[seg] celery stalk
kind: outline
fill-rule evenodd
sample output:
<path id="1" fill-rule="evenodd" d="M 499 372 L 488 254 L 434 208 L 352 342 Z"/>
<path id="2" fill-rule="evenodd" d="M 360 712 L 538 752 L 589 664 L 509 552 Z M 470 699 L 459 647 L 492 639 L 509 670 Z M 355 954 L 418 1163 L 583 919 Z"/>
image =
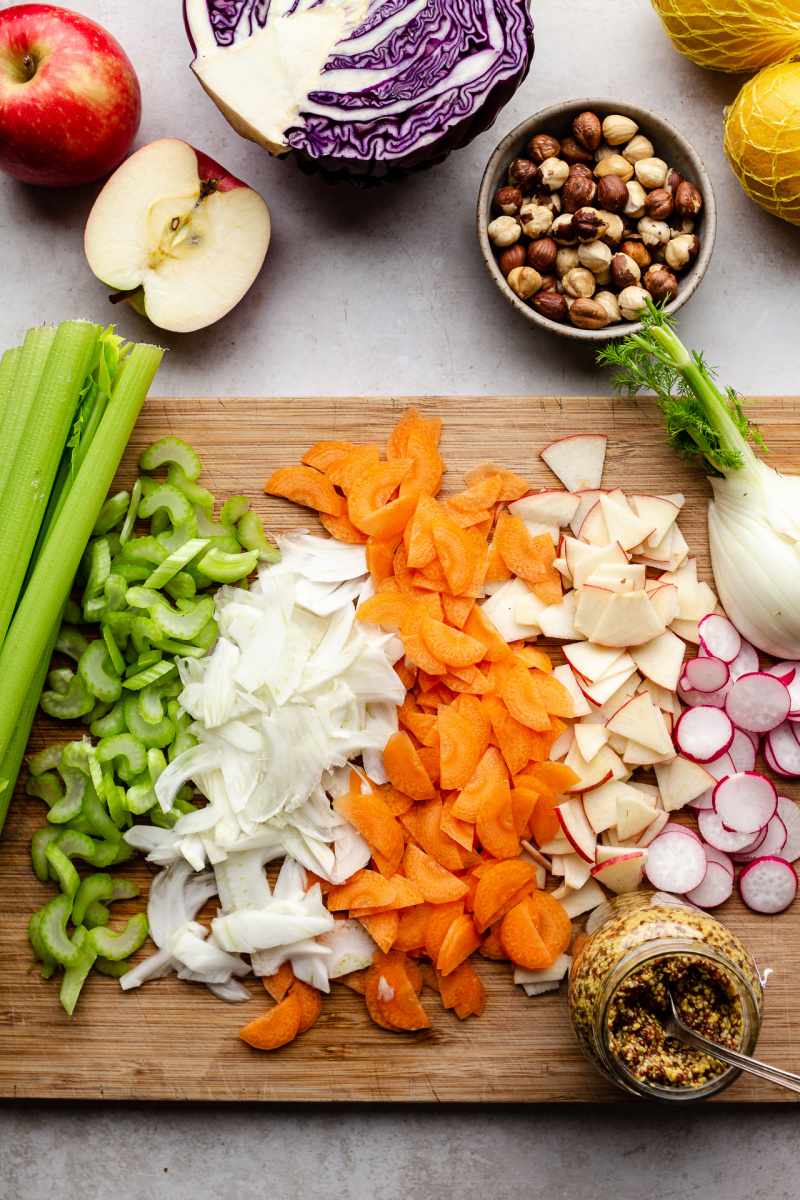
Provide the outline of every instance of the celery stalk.
<path id="1" fill-rule="evenodd" d="M 158 347 L 137 344 L 130 353 L 125 371 L 114 388 L 102 420 L 36 564 L 30 581 L 12 621 L 0 654 L 0 678 L 4 681 L 0 693 L 0 755 L 5 755 L 51 629 L 69 594 L 74 576 L 163 353 Z"/>
<path id="2" fill-rule="evenodd" d="M 0 560 L 3 564 L 3 587 L 0 593 L 0 645 L 5 636 L 18 600 L 68 436 L 71 429 L 81 390 L 91 369 L 100 330 L 90 322 L 62 322 L 58 327 L 13 463 L 7 485 L 0 495 Z"/>
<path id="3" fill-rule="evenodd" d="M 24 340 L 13 382 L 0 423 L 0 496 L 2 496 L 10 476 L 14 460 L 22 438 L 26 423 L 34 406 L 35 397 L 56 332 L 54 327 L 39 327 L 28 331 Z"/>
<path id="4" fill-rule="evenodd" d="M 0 358 L 0 423 L 2 423 L 3 414 L 10 394 L 21 353 L 21 348 L 14 348 L 6 351 Z"/>

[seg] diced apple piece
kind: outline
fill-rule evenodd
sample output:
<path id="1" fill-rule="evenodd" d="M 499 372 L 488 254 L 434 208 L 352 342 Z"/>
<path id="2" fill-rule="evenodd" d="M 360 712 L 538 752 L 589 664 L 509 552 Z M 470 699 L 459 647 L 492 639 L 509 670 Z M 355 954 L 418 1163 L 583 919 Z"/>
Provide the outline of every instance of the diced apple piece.
<path id="1" fill-rule="evenodd" d="M 599 489 L 590 489 L 578 493 L 579 501 L 579 505 L 574 515 L 569 524 L 574 536 L 577 537 L 581 526 L 585 517 L 589 511 L 597 502 L 601 493 Z"/>
<path id="2" fill-rule="evenodd" d="M 643 782 L 637 780 L 634 786 L 635 790 L 649 802 L 654 807 L 656 807 L 660 794 L 657 786 Z"/>
<path id="3" fill-rule="evenodd" d="M 552 443 L 540 451 L 540 456 L 569 491 L 574 492 L 590 489 L 598 489 L 601 482 L 607 444 L 607 435 L 598 434 L 577 434 Z"/>
<path id="4" fill-rule="evenodd" d="M 587 819 L 581 800 L 577 798 L 568 800 L 555 808 L 555 813 L 567 838 L 576 852 L 588 863 L 594 863 L 595 855 L 596 837 Z"/>
<path id="5" fill-rule="evenodd" d="M 578 794 L 587 792 L 611 779 L 620 779 L 626 777 L 627 773 L 621 760 L 606 744 L 589 763 L 585 761 L 580 754 L 574 742 L 564 763 L 579 775 L 579 781 L 566 790 L 568 794 Z"/>
<path id="6" fill-rule="evenodd" d="M 627 752 L 629 739 L 615 733 L 610 733 L 608 743 L 617 755 L 621 757 Z"/>
<path id="7" fill-rule="evenodd" d="M 558 835 L 549 842 L 542 844 L 539 848 L 543 854 L 550 856 L 566 855 L 573 852 L 573 846 L 565 835 Z"/>
<path id="8" fill-rule="evenodd" d="M 666 714 L 672 715 L 673 711 L 672 703 L 673 701 L 673 692 L 657 684 L 646 677 L 636 689 L 638 691 L 648 691 L 654 703 Z"/>
<path id="9" fill-rule="evenodd" d="M 667 763 L 654 765 L 664 811 L 669 812 L 680 809 L 716 784 L 714 777 L 700 765 L 678 755 Z"/>
<path id="10" fill-rule="evenodd" d="M 676 520 L 680 510 L 677 504 L 658 496 L 642 494 L 633 494 L 628 497 L 629 504 L 640 519 L 653 525 L 653 532 L 646 540 L 648 546 L 657 546 L 663 539 Z"/>
<path id="11" fill-rule="evenodd" d="M 549 606 L 531 591 L 515 600 L 514 617 L 517 623 L 521 625 L 535 625 L 540 628 L 539 617 Z"/>
<path id="12" fill-rule="evenodd" d="M 669 569 L 674 570 L 679 569 L 682 564 L 688 559 L 689 547 L 681 530 L 675 525 L 672 530 L 673 534 L 672 546 L 670 552 Z"/>
<path id="13" fill-rule="evenodd" d="M 581 915 L 594 909 L 605 902 L 606 896 L 595 880 L 590 878 L 580 890 L 571 892 L 559 900 L 570 918 L 574 919 Z"/>
<path id="14" fill-rule="evenodd" d="M 575 629 L 574 621 L 576 612 L 576 594 L 573 590 L 564 594 L 561 604 L 554 604 L 544 608 L 537 618 L 538 623 L 544 636 L 562 641 L 570 641 L 580 639 L 583 635 Z"/>
<path id="15" fill-rule="evenodd" d="M 612 589 L 593 586 L 588 582 L 579 589 L 574 621 L 575 628 L 587 638 L 591 638 L 594 629 L 615 593 Z"/>
<path id="16" fill-rule="evenodd" d="M 620 708 L 607 723 L 608 730 L 641 744 L 660 756 L 673 753 L 672 740 L 666 728 L 661 710 L 655 706 L 648 692 L 640 692 Z"/>
<path id="17" fill-rule="evenodd" d="M 617 803 L 616 826 L 618 837 L 622 840 L 636 837 L 648 827 L 656 818 L 657 814 L 654 807 L 635 797 L 629 796 L 624 799 L 620 799 Z"/>
<path id="18" fill-rule="evenodd" d="M 594 574 L 591 574 L 585 582 L 584 587 L 597 587 L 604 588 L 615 593 L 627 593 L 635 590 L 634 580 L 624 579 L 611 579 Z"/>
<path id="19" fill-rule="evenodd" d="M 670 623 L 669 629 L 686 642 L 696 645 L 700 645 L 699 623 L 695 621 L 681 620 L 677 618 Z"/>
<path id="20" fill-rule="evenodd" d="M 600 563 L 595 569 L 591 578 L 593 580 L 605 579 L 623 581 L 632 581 L 636 590 L 644 589 L 646 582 L 646 567 L 636 564 L 627 564 L 627 566 L 620 566 L 616 564 Z"/>
<path id="21" fill-rule="evenodd" d="M 577 890 L 583 886 L 591 876 L 591 867 L 594 863 L 594 859 L 589 863 L 579 853 L 563 856 L 563 874 L 564 882 L 571 888 Z"/>
<path id="22" fill-rule="evenodd" d="M 578 721 L 574 726 L 575 741 L 582 758 L 587 762 L 591 761 L 599 751 L 609 740 L 609 735 L 605 726 L 601 724 L 589 724 Z"/>
<path id="23" fill-rule="evenodd" d="M 676 585 L 666 584 L 656 584 L 652 589 L 648 588 L 647 593 L 655 611 L 660 621 L 667 627 L 679 614 L 679 600 Z"/>
<path id="24" fill-rule="evenodd" d="M 602 547 L 613 543 L 614 539 L 611 538 L 600 503 L 598 502 L 587 514 L 580 528 L 578 536 L 581 541 L 596 547 Z"/>
<path id="25" fill-rule="evenodd" d="M 508 581 L 481 606 L 486 616 L 490 618 L 500 634 L 509 642 L 538 636 L 540 632 L 538 624 L 518 622 L 516 618 L 516 607 L 519 600 L 533 594 L 526 582 L 519 577 Z"/>
<path id="26" fill-rule="evenodd" d="M 625 654 L 624 659 L 625 664 L 620 671 L 593 684 L 583 684 L 578 680 L 579 686 L 588 700 L 601 707 L 622 688 L 626 686 L 629 679 L 635 675 L 635 680 L 639 679 L 631 660 Z M 636 691 L 634 686 L 631 691 Z"/>
<path id="27" fill-rule="evenodd" d="M 683 641 L 668 630 L 648 642 L 630 648 L 628 652 L 640 672 L 650 681 L 666 691 L 674 692 L 677 687 L 682 668 L 685 649 Z"/>
<path id="28" fill-rule="evenodd" d="M 628 739 L 625 748 L 621 756 L 624 763 L 633 768 L 637 766 L 651 766 L 666 761 L 676 756 L 674 749 L 666 753 L 660 753 L 632 739 Z"/>
<path id="29" fill-rule="evenodd" d="M 599 500 L 609 537 L 609 541 L 619 543 L 626 552 L 644 541 L 653 531 L 653 527 L 636 516 L 624 497 L 617 499 L 611 494 L 602 494 Z"/>
<path id="30" fill-rule="evenodd" d="M 616 713 L 629 698 L 636 694 L 642 680 L 635 669 L 626 674 L 619 687 L 607 697 L 600 707 L 600 714 L 607 720 Z"/>
<path id="31" fill-rule="evenodd" d="M 566 558 L 562 557 L 558 557 L 554 560 L 553 565 L 559 572 L 567 585 L 571 586 L 573 581 Z"/>
<path id="32" fill-rule="evenodd" d="M 564 978 L 571 966 L 572 958 L 569 954 L 561 954 L 549 968 L 531 969 L 514 966 L 514 983 L 519 985 L 544 983 L 558 981 Z"/>
<path id="33" fill-rule="evenodd" d="M 590 714 L 592 710 L 578 685 L 569 663 L 564 663 L 555 668 L 552 674 L 554 678 L 558 679 L 567 690 L 572 698 L 574 707 L 573 716 L 579 718 Z"/>
<path id="34" fill-rule="evenodd" d="M 560 529 L 568 526 L 580 505 L 581 498 L 568 492 L 553 489 L 541 491 L 511 502 L 508 506 L 510 512 L 521 517 L 525 522 L 534 521 L 549 525 L 555 525 Z"/>
<path id="35" fill-rule="evenodd" d="M 700 622 L 706 616 L 714 612 L 717 602 L 716 597 L 707 583 L 700 582 L 693 593 L 688 592 L 680 597 L 680 610 L 678 615 L 681 620 Z"/>
<path id="36" fill-rule="evenodd" d="M 572 746 L 574 741 L 574 726 L 568 725 L 556 740 L 550 750 L 550 758 L 554 761 L 558 761 L 564 757 L 568 753 Z"/>
<path id="37" fill-rule="evenodd" d="M 565 537 L 562 544 L 568 567 L 576 589 L 582 586 L 590 575 L 594 574 L 598 567 L 603 564 L 627 566 L 629 562 L 628 556 L 618 544 L 599 547 L 591 546 L 574 538 Z"/>
<path id="38" fill-rule="evenodd" d="M 584 794 L 583 799 L 584 808 L 587 818 L 595 833 L 600 834 L 615 825 L 617 817 L 617 802 L 626 798 L 629 794 L 634 799 L 639 799 L 639 794 L 632 786 L 617 780 L 612 780 Z"/>
<path id="39" fill-rule="evenodd" d="M 603 648 L 587 642 L 579 642 L 563 646 L 564 656 L 572 669 L 591 683 L 598 682 L 620 671 L 629 663 L 632 670 L 635 665 L 622 650 Z"/>
<path id="40" fill-rule="evenodd" d="M 633 851 L 617 852 L 617 856 L 593 868 L 591 873 L 593 878 L 617 894 L 636 891 L 640 884 L 648 854 L 647 849 Z"/>
<path id="41" fill-rule="evenodd" d="M 648 846 L 658 835 L 663 830 L 670 818 L 670 813 L 659 809 L 652 824 L 648 826 L 637 840 L 637 845 L 642 848 Z"/>
<path id="42" fill-rule="evenodd" d="M 646 591 L 638 591 L 630 593 L 616 593 L 592 633 L 592 641 L 601 646 L 621 648 L 650 641 L 664 632 L 664 627 L 655 612 Z"/>

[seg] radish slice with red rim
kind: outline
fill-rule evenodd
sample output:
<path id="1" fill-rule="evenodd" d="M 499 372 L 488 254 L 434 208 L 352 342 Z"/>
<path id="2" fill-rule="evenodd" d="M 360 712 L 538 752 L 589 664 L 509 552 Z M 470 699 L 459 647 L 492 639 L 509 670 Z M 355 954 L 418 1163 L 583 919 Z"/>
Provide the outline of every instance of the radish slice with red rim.
<path id="1" fill-rule="evenodd" d="M 707 861 L 701 842 L 673 829 L 669 832 L 663 831 L 649 846 L 649 856 L 645 865 L 645 872 L 649 880 L 658 891 L 682 894 L 699 887 L 706 875 Z"/>
<path id="2" fill-rule="evenodd" d="M 797 737 L 793 723 L 787 720 L 779 726 L 768 733 L 766 737 L 766 742 L 771 756 L 779 773 L 786 777 L 800 777 L 800 742 Z"/>
<path id="3" fill-rule="evenodd" d="M 750 858 L 750 859 L 761 856 L 761 848 L 766 839 L 768 826 L 765 826 L 750 843 L 740 851 L 732 852 L 730 856 L 734 862 L 739 862 Z"/>
<path id="4" fill-rule="evenodd" d="M 755 770 L 757 758 L 757 751 L 749 734 L 737 728 L 734 732 L 734 737 L 727 753 L 733 764 L 735 772 Z"/>
<path id="5" fill-rule="evenodd" d="M 758 672 L 760 666 L 758 652 L 749 642 L 742 638 L 742 646 L 738 655 L 729 665 L 731 679 L 735 681 L 743 675 Z"/>
<path id="6" fill-rule="evenodd" d="M 782 680 L 789 690 L 791 706 L 789 715 L 800 717 L 800 662 L 794 661 L 785 661 L 776 664 L 768 670 L 768 673 L 777 677 Z"/>
<path id="7" fill-rule="evenodd" d="M 721 691 L 707 693 L 683 687 L 684 676 L 682 676 L 677 689 L 678 696 L 688 707 L 708 706 L 724 709 L 727 687 Z"/>
<path id="8" fill-rule="evenodd" d="M 764 672 L 756 672 L 741 676 L 730 687 L 725 700 L 725 710 L 735 725 L 741 729 L 761 733 L 770 731 L 785 721 L 791 708 L 789 689 L 776 677 Z"/>
<path id="9" fill-rule="evenodd" d="M 704 768 L 715 780 L 719 781 L 730 775 L 737 773 L 736 768 L 730 753 L 727 752 L 716 759 L 704 764 Z"/>
<path id="10" fill-rule="evenodd" d="M 792 771 L 782 770 L 776 761 L 772 752 L 770 743 L 767 737 L 764 744 L 764 756 L 767 766 L 776 774 L 784 778 L 791 779 L 796 777 Z"/>
<path id="11" fill-rule="evenodd" d="M 732 893 L 734 884 L 734 877 L 724 866 L 714 861 L 708 861 L 706 874 L 701 884 L 694 889 L 686 893 L 686 898 L 697 906 L 705 909 L 717 907 L 729 899 Z"/>
<path id="12" fill-rule="evenodd" d="M 787 836 L 779 856 L 789 862 L 793 862 L 800 857 L 800 810 L 792 800 L 779 795 L 777 813 L 786 828 Z"/>
<path id="13" fill-rule="evenodd" d="M 742 651 L 742 637 L 728 618 L 718 614 L 711 614 L 699 621 L 698 630 L 701 647 L 707 656 L 719 659 L 728 664 L 732 663 Z"/>
<path id="14" fill-rule="evenodd" d="M 786 827 L 780 816 L 776 813 L 768 824 L 758 840 L 758 844 L 748 853 L 747 849 L 736 853 L 732 857 L 737 862 L 749 862 L 758 857 L 771 856 L 783 857 L 782 851 L 787 839 Z"/>
<path id="15" fill-rule="evenodd" d="M 794 900 L 797 890 L 798 882 L 797 875 L 793 867 L 783 859 L 775 856 L 761 857 L 744 867 L 739 876 L 738 886 L 741 897 L 745 904 L 754 911 L 767 914 L 774 914 L 784 911 Z"/>
<path id="16" fill-rule="evenodd" d="M 725 754 L 733 741 L 734 727 L 730 718 L 722 709 L 704 705 L 687 709 L 682 713 L 676 724 L 674 738 L 680 752 L 692 761 L 705 764 Z"/>
<path id="17" fill-rule="evenodd" d="M 733 878 L 735 874 L 735 868 L 732 858 L 726 853 L 707 843 L 704 843 L 704 849 L 709 862 L 714 862 L 724 867 Z"/>
<path id="18" fill-rule="evenodd" d="M 708 810 L 713 810 L 713 788 L 710 788 L 699 796 L 688 802 L 687 807 L 690 807 L 697 811 Z"/>
<path id="19" fill-rule="evenodd" d="M 697 817 L 699 831 L 705 841 L 714 847 L 728 854 L 739 851 L 752 842 L 752 835 L 748 833 L 738 833 L 725 829 L 720 818 L 712 808 L 711 810 L 701 810 Z"/>
<path id="20" fill-rule="evenodd" d="M 713 800 L 714 810 L 727 830 L 739 833 L 749 833 L 752 838 L 766 826 L 777 811 L 777 791 L 769 779 L 757 772 L 741 772 L 727 777 L 718 783 L 714 791 Z"/>
<path id="21" fill-rule="evenodd" d="M 692 838 L 699 842 L 702 841 L 697 833 L 690 827 L 675 821 L 670 821 L 663 829 L 659 835 L 660 836 L 673 833 L 679 833 Z"/>
<path id="22" fill-rule="evenodd" d="M 699 691 L 703 693 L 718 692 L 726 686 L 729 680 L 729 669 L 726 663 L 720 659 L 712 657 L 690 659 L 685 663 L 681 680 L 681 686 L 687 691 Z"/>

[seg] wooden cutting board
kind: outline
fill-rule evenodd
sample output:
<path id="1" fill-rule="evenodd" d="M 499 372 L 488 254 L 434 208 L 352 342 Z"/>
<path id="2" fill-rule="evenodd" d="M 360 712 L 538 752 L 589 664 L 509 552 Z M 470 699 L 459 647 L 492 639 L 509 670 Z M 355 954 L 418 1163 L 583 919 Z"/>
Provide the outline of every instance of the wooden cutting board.
<path id="1" fill-rule="evenodd" d="M 28 916 L 52 896 L 52 887 L 39 884 L 30 866 L 29 837 L 43 823 L 44 805 L 17 792 L 0 846 L 0 1096 L 89 1099 L 349 1101 L 613 1101 L 625 1098 L 596 1074 L 578 1051 L 567 1017 L 566 988 L 530 1001 L 512 982 L 509 966 L 475 957 L 488 994 L 485 1013 L 462 1023 L 427 989 L 422 995 L 433 1025 L 429 1031 L 400 1035 L 379 1030 L 368 1018 L 361 997 L 336 984 L 316 1025 L 294 1043 L 268 1055 L 253 1050 L 236 1037 L 238 1029 L 266 1006 L 261 985 L 251 979 L 253 1002 L 235 1007 L 218 1002 L 206 989 L 169 978 L 124 994 L 116 981 L 92 974 L 72 1020 L 60 1008 L 57 983 L 41 981 L 26 938 Z M 551 440 L 576 432 L 606 432 L 609 438 L 604 484 L 631 491 L 684 492 L 688 498 L 680 523 L 706 579 L 710 579 L 704 513 L 710 492 L 702 472 L 689 470 L 666 448 L 656 407 L 650 402 L 591 397 L 461 398 L 409 399 L 151 399 L 145 407 L 118 475 L 119 485 L 131 486 L 139 453 L 153 439 L 172 433 L 188 440 L 204 459 L 203 481 L 221 500 L 232 493 L 250 494 L 268 529 L 319 528 L 314 515 L 263 495 L 264 482 L 275 467 L 295 463 L 314 440 L 337 438 L 382 443 L 410 402 L 444 419 L 440 450 L 449 467 L 443 493 L 460 490 L 463 470 L 489 458 L 513 468 L 539 488 L 556 482 L 537 452 Z M 800 1016 L 795 998 L 800 984 L 800 902 L 774 919 L 751 914 L 734 898 L 719 913 L 752 950 L 762 970 L 771 967 L 759 1054 L 769 1062 L 800 1073 Z M 799 397 L 758 400 L 759 420 L 776 467 L 795 472 L 800 464 Z M 743 1077 L 720 1100 L 787 1100 L 791 1094 Z M 41 718 L 31 737 L 31 752 L 64 736 L 64 725 Z M 141 860 L 119 870 L 146 889 L 154 872 Z M 113 925 L 138 907 L 135 903 L 115 905 Z"/>

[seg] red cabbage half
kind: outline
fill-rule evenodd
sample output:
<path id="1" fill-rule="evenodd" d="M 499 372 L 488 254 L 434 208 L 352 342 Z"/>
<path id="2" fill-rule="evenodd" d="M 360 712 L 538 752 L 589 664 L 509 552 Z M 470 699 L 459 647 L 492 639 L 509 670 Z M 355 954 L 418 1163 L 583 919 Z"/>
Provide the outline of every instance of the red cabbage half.
<path id="1" fill-rule="evenodd" d="M 281 156 L 293 151 L 303 169 L 365 185 L 401 178 L 410 171 L 430 167 L 489 127 L 526 76 L 533 53 L 533 31 L 528 0 L 183 0 L 186 24 L 196 56 L 191 69 L 236 131 Z"/>

